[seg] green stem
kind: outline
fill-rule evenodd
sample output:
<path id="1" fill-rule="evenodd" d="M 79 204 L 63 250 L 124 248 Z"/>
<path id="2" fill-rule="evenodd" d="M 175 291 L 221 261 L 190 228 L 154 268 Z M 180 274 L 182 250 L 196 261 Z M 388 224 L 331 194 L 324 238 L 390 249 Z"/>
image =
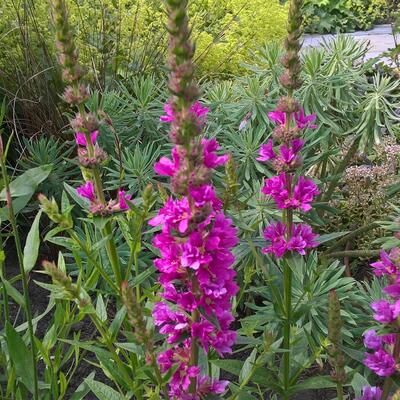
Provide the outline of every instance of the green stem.
<path id="1" fill-rule="evenodd" d="M 125 379 L 128 384 L 132 381 L 129 373 L 127 372 L 126 367 L 118 356 L 115 348 L 111 339 L 107 333 L 107 330 L 103 328 L 102 323 L 99 319 L 95 314 L 90 314 L 90 317 L 104 341 L 114 360 L 118 368 L 119 372 L 121 372 Z M 120 388 L 117 383 L 117 386 L 121 394 L 124 394 Z"/>
<path id="2" fill-rule="evenodd" d="M 23 288 L 24 304 L 25 311 L 28 327 L 29 336 L 31 347 L 33 366 L 32 364 L 34 378 L 33 397 L 34 400 L 39 400 L 38 383 L 38 376 L 36 360 L 37 357 L 36 348 L 34 341 L 34 333 L 33 329 L 31 305 L 30 303 L 28 281 L 24 268 L 23 259 L 23 252 L 13 207 L 8 175 L 4 161 L 3 154 L 1 154 L 0 159 L 1 169 L 3 177 L 6 194 L 7 204 L 9 211 L 9 218 L 12 228 L 17 254 Z"/>
<path id="3" fill-rule="evenodd" d="M 326 257 L 333 258 L 354 257 L 354 258 L 359 257 L 370 257 L 377 256 L 380 254 L 381 250 L 346 250 L 348 251 L 343 251 L 333 252 L 325 255 Z"/>
<path id="4" fill-rule="evenodd" d="M 342 400 L 344 399 L 344 395 L 343 386 L 341 382 L 337 382 L 337 400 Z"/>
<path id="5" fill-rule="evenodd" d="M 283 372 L 284 394 L 284 400 L 289 399 L 290 377 L 290 355 L 291 333 L 291 323 L 292 291 L 292 272 L 289 264 L 285 262 L 283 273 L 284 285 L 284 292 L 285 314 L 284 330 L 283 347 L 286 351 L 283 356 Z"/>
<path id="6" fill-rule="evenodd" d="M 392 381 L 391 377 L 386 377 L 383 387 L 382 395 L 381 400 L 387 400 L 390 393 L 390 390 L 392 386 Z"/>
<path id="7" fill-rule="evenodd" d="M 110 239 L 107 241 L 106 246 L 107 253 L 114 273 L 117 285 L 119 287 L 121 286 L 122 278 L 120 264 L 117 250 L 115 242 L 113 236 L 111 223 L 107 221 L 107 223 L 102 231 L 104 236 L 110 236 Z"/>
<path id="8" fill-rule="evenodd" d="M 134 256 L 135 274 L 135 276 L 136 280 L 139 275 L 139 265 L 138 258 L 138 254 L 135 250 Z M 137 282 L 135 286 L 136 295 L 136 298 L 139 303 L 140 303 L 141 293 L 140 286 Z"/>
<path id="9" fill-rule="evenodd" d="M 191 350 L 190 365 L 193 366 L 197 366 L 198 364 L 199 352 L 199 347 L 196 339 L 192 337 Z M 190 382 L 189 392 L 192 394 L 196 394 L 197 388 L 197 378 L 195 377 L 196 378 L 191 378 L 191 384 Z M 192 314 L 192 318 L 193 322 L 196 322 L 199 318 L 199 314 L 198 310 L 194 310 Z"/>
<path id="10" fill-rule="evenodd" d="M 340 247 L 341 245 L 345 245 L 349 240 L 359 236 L 360 235 L 376 228 L 380 225 L 376 222 L 372 222 L 357 229 L 347 234 L 343 237 L 340 239 L 329 248 L 329 252 L 330 252 L 335 249 Z"/>
<path id="11" fill-rule="evenodd" d="M 385 379 L 381 400 L 387 400 L 389 396 L 391 387 L 392 387 L 393 383 L 393 382 L 390 376 Z M 400 358 L 400 334 L 396 334 L 396 340 L 393 352 L 393 355 L 395 359 L 397 365 Z"/>
<path id="12" fill-rule="evenodd" d="M 3 292 L 4 312 L 5 322 L 9 322 L 9 302 L 7 290 L 5 285 L 3 285 Z M 1 274 L 2 279 L 6 279 L 5 261 L 1 261 L 0 264 L 1 264 L 0 268 Z M 3 237 L 1 233 L 0 234 L 0 251 L 4 251 L 3 248 Z"/>

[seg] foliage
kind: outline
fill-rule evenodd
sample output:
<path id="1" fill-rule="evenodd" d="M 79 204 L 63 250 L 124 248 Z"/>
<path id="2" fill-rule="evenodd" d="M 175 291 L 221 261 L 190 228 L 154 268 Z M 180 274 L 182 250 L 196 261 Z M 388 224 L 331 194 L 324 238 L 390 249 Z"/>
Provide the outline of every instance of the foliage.
<path id="1" fill-rule="evenodd" d="M 306 0 L 304 5 L 305 23 L 305 30 L 312 33 L 329 33 L 338 31 L 343 32 L 352 32 L 358 30 L 365 30 L 369 29 L 376 23 L 387 18 L 387 4 L 385 0 Z"/>
<path id="2" fill-rule="evenodd" d="M 7 252 L 0 252 L 1 303 L 0 362 L 1 376 L 0 397 L 25 399 L 35 395 L 36 380 L 40 399 L 80 399 L 93 394 L 100 399 L 168 399 L 165 390 L 173 372 L 160 371 L 155 355 L 169 349 L 151 316 L 160 288 L 153 262 L 160 255 L 153 240 L 155 229 L 147 226 L 156 209 L 171 196 L 171 188 L 164 178 L 157 178 L 153 166 L 172 149 L 167 142 L 167 125 L 159 121 L 167 96 L 163 65 L 165 53 L 164 15 L 159 2 L 107 1 L 102 9 L 95 0 L 69 1 L 84 64 L 97 66 L 89 72 L 92 95 L 83 108 L 102 119 L 98 143 L 110 156 L 97 170 L 76 165 L 73 134 L 63 118 L 75 115 L 58 101 L 58 67 L 43 73 L 49 83 L 27 79 L 24 92 L 7 76 L 7 84 L 14 85 L 15 102 L 8 97 L 12 112 L 6 128 L 13 134 L 0 161 L 4 162 L 14 146 L 18 161 L 10 160 L 2 174 L 0 243 Z M 267 115 L 284 92 L 280 84 L 282 49 L 278 42 L 264 44 L 264 39 L 281 38 L 288 7 L 275 2 L 202 0 L 192 2 L 193 35 L 197 40 L 197 62 L 203 75 L 201 103 L 210 109 L 202 137 L 215 137 L 230 157 L 225 170 L 216 171 L 213 182 L 224 211 L 238 230 L 239 242 L 234 251 L 239 290 L 233 301 L 238 337 L 233 355 L 224 360 L 213 350 L 199 352 L 199 364 L 202 372 L 218 379 L 229 372 L 231 381 L 223 397 L 230 400 L 292 395 L 302 391 L 337 387 L 336 377 L 326 374 L 308 377 L 307 369 L 328 371 L 332 338 L 328 331 L 328 294 L 334 289 L 340 302 L 345 369 L 344 390 L 349 397 L 359 396 L 371 376 L 361 363 L 364 357 L 361 336 L 375 324 L 369 303 L 381 298 L 386 280 L 370 276 L 369 262 L 381 245 L 387 249 L 399 245 L 399 227 L 398 110 L 400 102 L 398 80 L 362 62 L 369 45 L 344 36 L 302 53 L 302 87 L 296 94 L 307 114 L 316 113 L 318 129 L 305 131 L 302 172 L 316 181 L 321 192 L 312 211 L 295 215 L 293 223 L 307 223 L 320 233 L 320 246 L 304 257 L 293 255 L 280 262 L 262 253 L 264 228 L 282 214 L 270 198 L 260 193 L 265 181 L 274 174 L 270 165 L 257 162 L 259 149 L 272 136 L 274 127 Z M 32 55 L 49 48 L 49 58 L 42 58 L 43 64 L 29 64 L 29 55 L 16 73 L 21 80 L 28 71 L 31 77 L 48 61 L 52 63 L 54 50 L 43 2 L 21 11 L 26 23 L 41 22 L 30 35 Z M 90 214 L 90 202 L 76 193 L 80 173 L 104 184 L 104 196 L 111 208 L 119 190 L 127 190 L 126 209 L 107 215 Z M 20 272 L 12 275 L 5 269 L 4 259 L 15 264 L 8 237 L 19 240 L 18 228 L 14 231 L 6 189 L 2 189 L 10 172 L 10 188 L 14 213 L 36 211 L 26 235 L 21 235 Z M 290 388 L 284 384 L 281 364 L 287 351 L 282 342 L 288 319 L 283 292 L 287 269 L 292 272 L 290 331 Z M 332 9 L 344 27 L 351 27 L 366 3 L 354 0 Z M 19 280 L 49 293 L 48 307 L 29 317 L 30 298 Z M 17 114 L 25 112 L 33 98 L 46 112 L 37 116 L 38 124 L 28 139 L 18 135 L 30 129 Z M 18 30 L 3 35 L 10 62 L 24 56 L 19 47 L 11 49 L 8 41 Z M 366 26 L 377 14 L 379 1 L 357 23 Z M 317 6 L 324 22 L 327 1 L 307 2 L 306 10 Z M 43 263 L 48 276 L 39 275 L 37 261 L 45 252 L 53 261 Z M 51 199 L 40 197 L 46 218 L 31 199 L 38 190 Z M 2 7 L 6 25 L 15 9 Z M 94 371 L 83 378 L 80 367 L 88 364 Z M 51 131 L 59 137 L 38 137 L 38 133 Z M 37 380 L 31 362 L 40 360 Z M 42 104 L 38 99 L 48 91 L 50 95 Z M 209 79 L 224 73 L 225 81 Z M 79 379 L 78 389 L 71 383 Z"/>

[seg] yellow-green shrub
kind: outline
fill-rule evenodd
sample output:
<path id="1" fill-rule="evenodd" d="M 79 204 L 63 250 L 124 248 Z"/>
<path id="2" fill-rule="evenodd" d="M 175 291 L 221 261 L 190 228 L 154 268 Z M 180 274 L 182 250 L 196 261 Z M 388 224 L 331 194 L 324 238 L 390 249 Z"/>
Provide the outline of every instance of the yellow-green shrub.
<path id="1" fill-rule="evenodd" d="M 75 30 L 81 57 L 86 65 L 101 68 L 101 63 L 113 57 L 113 65 L 124 70 L 135 57 L 150 63 L 154 61 L 159 68 L 163 61 L 155 57 L 164 55 L 166 47 L 165 14 L 161 0 L 66 0 L 70 11 L 71 24 Z M 192 0 L 190 4 L 190 12 L 193 25 L 193 36 L 196 41 L 199 69 L 202 74 L 231 73 L 238 73 L 243 62 L 250 61 L 251 51 L 255 51 L 266 42 L 284 38 L 287 14 L 287 6 L 280 5 L 279 0 Z M 36 52 L 40 48 L 39 42 L 42 38 L 50 50 L 54 49 L 49 8 L 49 0 L 35 0 L 29 12 L 28 27 L 33 31 L 29 44 Z M 2 40 L 0 51 L 0 67 L 9 60 L 9 52 L 14 52 L 16 57 L 15 43 L 19 40 L 18 22 L 12 0 L 6 0 L 0 3 L 0 36 Z M 19 12 L 22 12 L 24 0 L 21 0 Z M 34 25 L 40 34 L 34 34 Z"/>

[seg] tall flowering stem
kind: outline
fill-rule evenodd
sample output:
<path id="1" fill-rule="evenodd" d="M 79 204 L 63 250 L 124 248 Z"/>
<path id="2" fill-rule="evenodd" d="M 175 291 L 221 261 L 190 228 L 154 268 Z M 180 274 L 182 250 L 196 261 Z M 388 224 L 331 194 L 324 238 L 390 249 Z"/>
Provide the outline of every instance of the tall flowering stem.
<path id="1" fill-rule="evenodd" d="M 302 166 L 300 153 L 304 145 L 304 141 L 301 137 L 304 130 L 317 128 L 314 124 L 315 115 L 306 116 L 303 110 L 293 96 L 294 92 L 301 87 L 302 82 L 300 77 L 301 65 L 299 54 L 301 47 L 300 39 L 302 34 L 301 26 L 302 22 L 301 8 L 304 0 L 292 0 L 290 4 L 288 22 L 288 34 L 285 44 L 286 53 L 281 60 L 285 70 L 280 79 L 282 85 L 287 91 L 287 95 L 280 98 L 276 111 L 269 112 L 269 117 L 276 125 L 272 137 L 260 150 L 259 161 L 268 163 L 278 174 L 266 180 L 262 192 L 266 195 L 272 197 L 276 203 L 278 208 L 282 210 L 282 220 L 270 224 L 265 230 L 264 235 L 269 244 L 263 251 L 282 260 L 285 310 L 283 333 L 283 347 L 285 351 L 283 357 L 283 382 L 285 399 L 289 398 L 290 380 L 290 359 L 292 304 L 292 273 L 288 254 L 293 252 L 305 255 L 307 249 L 317 247 L 316 236 L 309 225 L 293 223 L 294 211 L 308 212 L 312 208 L 311 204 L 315 196 L 319 194 L 318 188 L 312 180 L 299 175 L 297 170 Z"/>
<path id="2" fill-rule="evenodd" d="M 383 327 L 377 331 L 373 329 L 369 330 L 364 333 L 364 345 L 368 349 L 364 359 L 364 364 L 376 374 L 381 377 L 385 377 L 385 381 L 382 390 L 377 388 L 366 388 L 365 391 L 374 390 L 378 393 L 376 399 L 381 400 L 385 400 L 389 398 L 391 388 L 393 383 L 391 378 L 398 370 L 398 366 L 400 359 L 400 324 L 399 320 L 400 314 L 400 248 L 394 248 L 388 253 L 382 249 L 381 253 L 380 260 L 372 264 L 374 274 L 379 277 L 387 277 L 388 284 L 383 290 L 386 298 L 373 302 L 371 306 L 374 313 L 373 318 Z M 366 394 L 358 400 L 369 399 Z"/>
<path id="3" fill-rule="evenodd" d="M 84 72 L 78 62 L 78 55 L 74 43 L 71 29 L 68 22 L 68 15 L 65 0 L 53 0 L 53 12 L 56 35 L 56 45 L 61 66 L 63 79 L 68 84 L 62 97 L 76 112 L 75 116 L 70 122 L 75 134 L 79 162 L 85 183 L 76 190 L 78 194 L 90 201 L 90 211 L 93 215 L 108 216 L 116 212 L 125 211 L 129 209 L 127 202 L 130 198 L 123 190 L 119 190 L 117 199 L 106 200 L 101 177 L 101 166 L 107 159 L 107 155 L 97 142 L 99 134 L 100 121 L 95 114 L 86 111 L 85 102 L 90 98 L 89 88 L 81 82 Z M 102 230 L 103 235 L 110 238 L 106 243 L 106 249 L 115 277 L 118 288 L 122 281 L 121 268 L 113 236 L 111 223 L 107 222 Z"/>
<path id="4" fill-rule="evenodd" d="M 8 210 L 8 216 L 11 224 L 20 272 L 23 290 L 24 302 L 24 307 L 23 307 L 26 317 L 28 328 L 28 332 L 31 349 L 31 356 L 33 375 L 33 387 L 32 398 L 35 400 L 39 400 L 39 393 L 37 359 L 37 347 L 35 343 L 35 337 L 31 304 L 29 294 L 29 286 L 28 277 L 24 267 L 24 256 L 23 252 L 12 200 L 9 176 L 7 170 L 3 142 L 0 130 L 0 168 L 6 196 L 6 206 Z"/>
<path id="5" fill-rule="evenodd" d="M 167 336 L 167 349 L 158 355 L 158 363 L 163 373 L 175 368 L 169 383 L 169 398 L 181 400 L 199 399 L 210 394 L 222 394 L 229 382 L 214 380 L 202 373 L 198 360 L 200 351 L 207 353 L 212 348 L 220 355 L 230 352 L 237 335 L 229 328 L 233 318 L 231 311 L 231 299 L 237 292 L 238 288 L 234 281 L 235 272 L 232 268 L 234 257 L 231 250 L 237 243 L 236 229 L 232 227 L 232 222 L 222 213 L 222 203 L 216 196 L 211 180 L 213 169 L 226 163 L 229 156 L 217 154 L 219 147 L 216 140 L 200 138 L 209 110 L 198 101 L 199 91 L 194 79 L 193 46 L 190 41 L 186 0 L 164 0 L 168 14 L 170 87 L 172 95 L 160 120 L 170 124 L 170 139 L 173 144 L 172 159 L 163 156 L 155 166 L 156 173 L 171 178 L 171 189 L 175 196 L 168 199 L 156 217 L 149 221 L 150 225 L 163 227 L 160 233 L 155 236 L 153 243 L 160 252 L 160 257 L 154 263 L 160 274 L 159 279 L 162 289 L 160 296 L 162 301 L 156 303 L 153 312 L 154 321 L 161 333 Z"/>

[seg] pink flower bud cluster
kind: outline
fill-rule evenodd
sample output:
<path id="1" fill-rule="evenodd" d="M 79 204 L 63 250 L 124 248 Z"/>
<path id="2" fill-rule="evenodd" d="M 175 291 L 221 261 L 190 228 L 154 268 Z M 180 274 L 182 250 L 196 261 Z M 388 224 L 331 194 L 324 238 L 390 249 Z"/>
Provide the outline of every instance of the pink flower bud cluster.
<path id="1" fill-rule="evenodd" d="M 95 187 L 92 181 L 88 180 L 76 189 L 78 194 L 82 197 L 88 199 L 90 202 L 90 211 L 92 214 L 104 216 L 117 212 L 130 210 L 127 202 L 132 200 L 130 195 L 126 194 L 124 190 L 119 190 L 117 199 L 112 199 L 107 202 L 101 201 L 96 194 Z M 97 139 L 99 134 L 99 130 L 94 130 L 89 134 L 90 143 L 87 142 L 87 139 L 85 134 L 81 132 L 76 132 L 75 137 L 76 144 L 78 145 L 78 154 L 80 162 L 83 167 L 88 167 L 96 165 L 100 162 L 105 160 L 106 156 L 105 152 L 97 145 Z M 90 158 L 88 148 L 90 145 L 94 152 Z"/>
<path id="2" fill-rule="evenodd" d="M 229 157 L 216 154 L 219 147 L 215 139 L 204 139 L 193 143 L 195 157 L 182 153 L 182 146 L 177 144 L 172 151 L 172 159 L 163 156 L 155 166 L 155 170 L 158 174 L 171 177 L 174 187 L 180 188 L 187 184 L 186 194 L 177 199 L 170 198 L 154 218 L 148 222 L 153 226 L 161 226 L 161 232 L 154 237 L 153 244 L 160 252 L 160 256 L 154 263 L 160 274 L 159 281 L 163 289 L 160 295 L 162 301 L 155 304 L 153 311 L 153 318 L 161 334 L 166 335 L 166 342 L 170 347 L 159 355 L 158 359 L 162 372 L 175 369 L 169 384 L 171 398 L 181 400 L 193 400 L 202 398 L 209 394 L 220 394 L 224 392 L 228 382 L 214 380 L 201 374 L 200 367 L 192 362 L 192 347 L 194 340 L 207 353 L 212 347 L 220 356 L 230 353 L 237 334 L 229 328 L 234 319 L 231 312 L 231 299 L 239 290 L 234 280 L 236 273 L 232 267 L 234 260 L 232 249 L 237 243 L 237 232 L 230 219 L 226 218 L 222 210 L 222 202 L 218 199 L 210 182 L 213 169 L 225 163 Z M 191 109 L 198 120 L 197 124 L 203 124 L 208 110 L 196 103 Z M 162 120 L 173 123 L 174 114 L 169 112 L 170 108 L 166 106 L 167 116 Z M 189 392 L 189 387 L 196 381 L 195 394 Z M 188 162 L 192 163 L 188 169 Z"/>
<path id="3" fill-rule="evenodd" d="M 269 118 L 277 124 L 272 137 L 281 144 L 275 149 L 274 141 L 271 139 L 261 147 L 257 161 L 268 163 L 279 174 L 266 180 L 261 192 L 273 199 L 279 209 L 284 210 L 288 209 L 306 212 L 311 210 L 314 197 L 319 194 L 318 187 L 313 181 L 302 176 L 296 178 L 294 172 L 301 164 L 301 157 L 300 152 L 304 145 L 304 141 L 298 137 L 301 130 L 308 128 L 315 129 L 316 125 L 312 124 L 316 117 L 315 115 L 306 116 L 303 111 L 294 100 L 283 98 L 280 102 L 281 109 L 269 113 Z M 273 254 L 276 258 L 281 258 L 288 252 L 296 252 L 304 256 L 307 249 L 316 247 L 318 244 L 316 240 L 317 236 L 312 231 L 311 227 L 306 224 L 295 224 L 289 227 L 281 222 L 271 224 L 264 230 L 264 236 L 270 245 L 263 249 L 264 253 Z"/>
<path id="4" fill-rule="evenodd" d="M 386 331 L 398 332 L 398 318 L 400 315 L 400 248 L 394 248 L 388 253 L 382 249 L 381 253 L 380 260 L 371 264 L 374 270 L 374 274 L 379 277 L 386 276 L 389 283 L 383 290 L 390 300 L 384 299 L 379 300 L 372 303 L 371 307 L 374 312 L 373 317 L 376 321 L 383 325 Z M 393 375 L 397 369 L 396 367 L 398 354 L 394 354 L 395 343 L 397 339 L 398 333 L 379 335 L 374 330 L 370 330 L 364 333 L 364 346 L 371 351 L 365 354 L 364 364 L 373 371 L 376 375 L 384 377 Z"/>
<path id="5" fill-rule="evenodd" d="M 90 211 L 92 214 L 105 216 L 117 212 L 130 210 L 127 202 L 132 201 L 132 197 L 124 192 L 126 191 L 120 190 L 118 193 L 118 199 L 111 199 L 108 203 L 104 204 L 98 199 L 95 193 L 95 189 L 93 183 L 90 181 L 86 181 L 86 183 L 80 186 L 76 189 L 78 194 L 82 197 L 88 199 L 90 202 Z"/>

